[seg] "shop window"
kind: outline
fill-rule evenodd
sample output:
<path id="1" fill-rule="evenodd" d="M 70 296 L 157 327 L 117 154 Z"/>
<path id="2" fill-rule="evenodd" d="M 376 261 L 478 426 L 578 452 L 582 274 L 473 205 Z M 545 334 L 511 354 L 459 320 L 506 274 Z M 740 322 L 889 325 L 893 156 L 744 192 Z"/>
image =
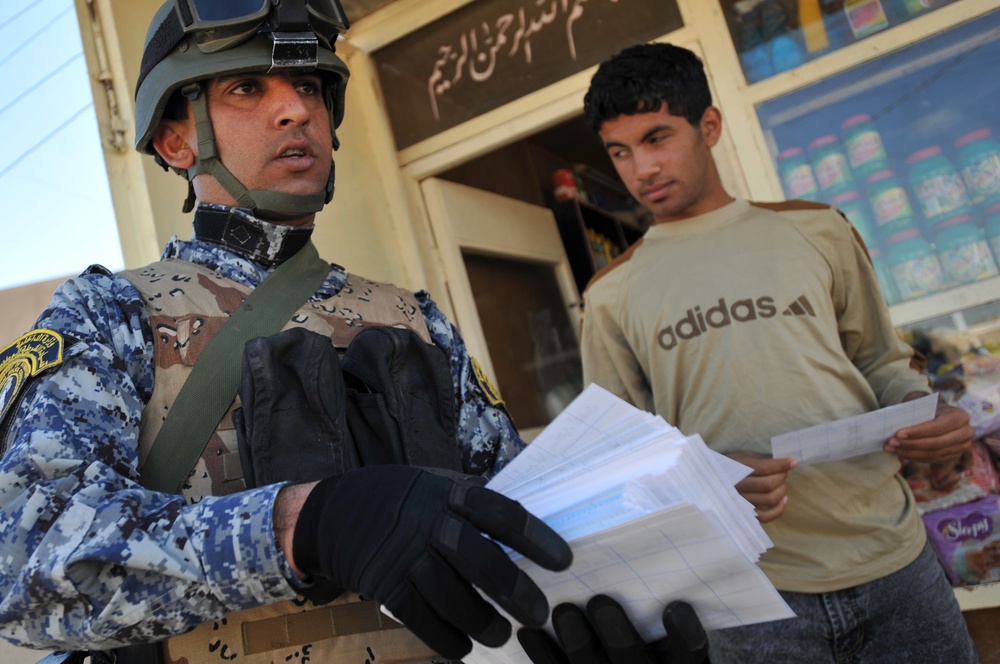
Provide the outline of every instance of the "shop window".
<path id="1" fill-rule="evenodd" d="M 995 109 L 1000 107 L 1000 79 L 994 74 L 1000 58 L 1000 14 L 999 10 L 759 106 L 757 110 L 787 197 L 827 202 L 838 207 L 855 224 L 869 248 L 886 298 L 892 305 L 979 283 L 1000 284 L 997 265 L 1000 260 L 1000 122 Z"/>
<path id="2" fill-rule="evenodd" d="M 723 9 L 748 83 L 760 81 L 919 16 L 957 0 L 722 0 Z"/>

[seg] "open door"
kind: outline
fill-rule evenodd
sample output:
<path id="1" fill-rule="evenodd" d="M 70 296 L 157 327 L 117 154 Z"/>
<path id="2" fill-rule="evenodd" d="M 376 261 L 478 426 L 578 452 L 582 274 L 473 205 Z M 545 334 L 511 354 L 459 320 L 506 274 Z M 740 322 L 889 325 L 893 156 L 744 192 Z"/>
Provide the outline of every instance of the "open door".
<path id="1" fill-rule="evenodd" d="M 529 440 L 583 389 L 579 350 L 579 298 L 553 213 L 549 209 L 436 178 L 428 178 L 420 183 L 445 267 L 456 320 L 469 349 L 498 388 L 522 436 Z"/>

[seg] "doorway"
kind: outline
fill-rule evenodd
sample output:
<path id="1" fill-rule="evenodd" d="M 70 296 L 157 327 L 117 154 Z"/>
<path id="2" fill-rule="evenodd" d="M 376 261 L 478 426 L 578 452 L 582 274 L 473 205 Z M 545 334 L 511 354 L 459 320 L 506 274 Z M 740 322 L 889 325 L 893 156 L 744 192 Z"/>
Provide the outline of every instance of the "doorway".
<path id="1" fill-rule="evenodd" d="M 456 321 L 470 348 L 498 388 L 520 432 L 528 439 L 553 419 L 583 388 L 579 348 L 582 288 L 602 263 L 594 253 L 594 238 L 605 238 L 618 254 L 643 234 L 643 210 L 638 209 L 614 174 L 614 168 L 596 136 L 581 116 L 567 121 L 423 181 L 421 185 L 449 277 L 449 286 L 456 311 Z M 551 185 L 553 172 L 569 169 L 577 175 L 577 199 L 558 201 Z M 468 197 L 467 205 L 444 202 L 450 196 Z"/>

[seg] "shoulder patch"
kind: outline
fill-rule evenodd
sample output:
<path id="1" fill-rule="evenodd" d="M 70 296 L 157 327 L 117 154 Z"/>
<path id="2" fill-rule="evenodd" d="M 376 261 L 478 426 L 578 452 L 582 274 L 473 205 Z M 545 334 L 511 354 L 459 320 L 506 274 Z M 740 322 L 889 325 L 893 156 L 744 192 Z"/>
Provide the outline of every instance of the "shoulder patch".
<path id="1" fill-rule="evenodd" d="M 58 366 L 63 361 L 64 339 L 59 333 L 46 329 L 38 329 L 27 332 L 0 352 L 0 421 L 5 418 L 9 410 L 27 381 L 51 368 Z"/>
<path id="2" fill-rule="evenodd" d="M 471 363 L 476 380 L 491 405 L 497 407 L 505 408 L 504 402 L 495 386 L 491 382 L 478 362 L 475 358 L 470 357 Z"/>

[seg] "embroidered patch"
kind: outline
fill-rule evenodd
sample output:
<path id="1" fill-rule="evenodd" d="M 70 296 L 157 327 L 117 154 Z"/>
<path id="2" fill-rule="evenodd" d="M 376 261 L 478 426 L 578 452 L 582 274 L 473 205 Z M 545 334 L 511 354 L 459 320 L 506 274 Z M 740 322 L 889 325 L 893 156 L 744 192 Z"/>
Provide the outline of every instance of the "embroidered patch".
<path id="1" fill-rule="evenodd" d="M 4 419 L 27 380 L 63 362 L 64 339 L 59 333 L 45 329 L 36 329 L 23 335 L 0 352 L 0 420 Z"/>
<path id="2" fill-rule="evenodd" d="M 480 386 L 488 400 L 492 406 L 506 408 L 503 400 L 498 391 L 491 382 L 478 362 L 475 358 L 470 358 L 476 380 Z"/>

